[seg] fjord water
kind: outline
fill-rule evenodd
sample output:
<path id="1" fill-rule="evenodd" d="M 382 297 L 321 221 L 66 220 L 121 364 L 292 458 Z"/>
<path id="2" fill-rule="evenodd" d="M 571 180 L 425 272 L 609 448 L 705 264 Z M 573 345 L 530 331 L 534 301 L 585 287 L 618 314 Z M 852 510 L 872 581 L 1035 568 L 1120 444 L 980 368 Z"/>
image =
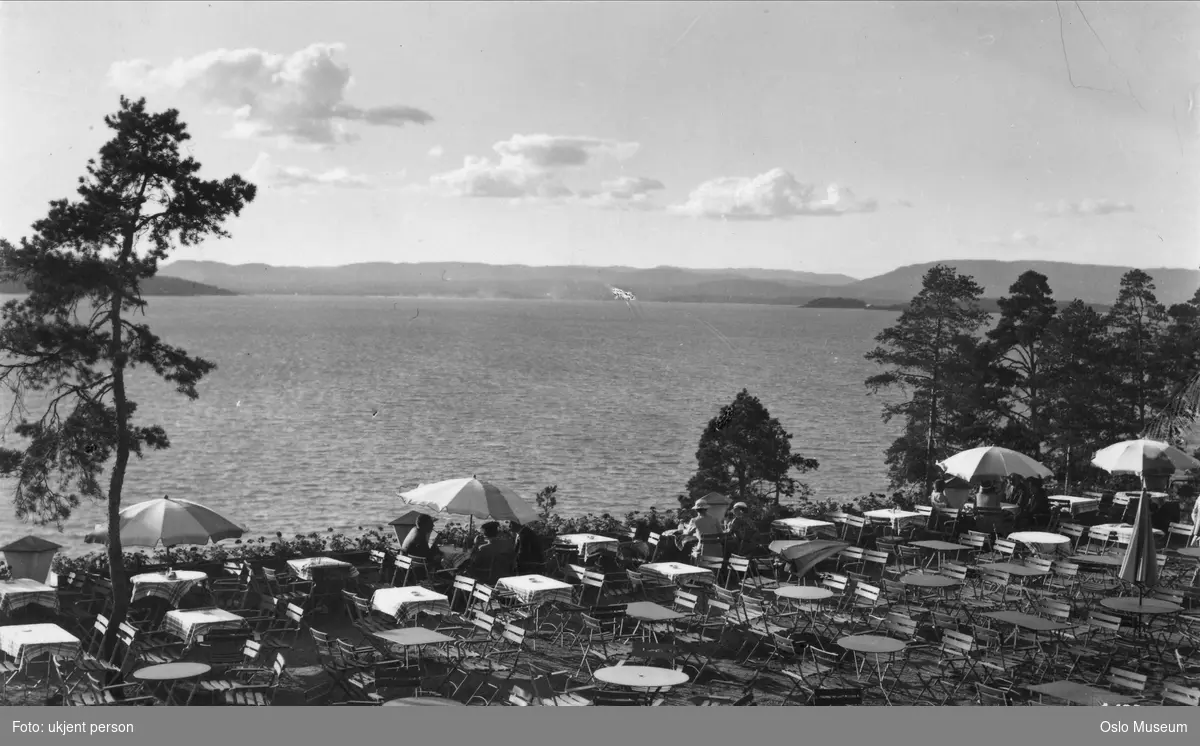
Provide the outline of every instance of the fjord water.
<path id="1" fill-rule="evenodd" d="M 168 495 L 205 503 L 251 528 L 251 535 L 318 531 L 384 524 L 405 510 L 395 493 L 421 483 L 473 475 L 510 486 L 530 500 L 543 485 L 558 484 L 559 511 L 565 514 L 673 507 L 695 467 L 696 444 L 708 420 L 743 387 L 759 398 L 793 435 L 793 450 L 821 461 L 819 470 L 805 477 L 819 497 L 847 497 L 885 488 L 883 452 L 898 426 L 880 423 L 880 398 L 868 395 L 862 381 L 877 369 L 862 358 L 880 329 L 896 320 L 893 312 L 740 305 L 644 303 L 632 311 L 625 303 L 280 296 L 153 298 L 145 319 L 164 340 L 219 364 L 192 403 L 146 373 L 135 373 L 132 384 L 140 423 L 164 425 L 173 446 L 130 461 L 124 504 Z M 55 538 L 55 528 L 24 525 L 12 516 L 12 483 L 2 483 L 0 543 L 33 532 L 80 550 L 82 536 L 104 516 L 100 505 L 84 505 Z"/>

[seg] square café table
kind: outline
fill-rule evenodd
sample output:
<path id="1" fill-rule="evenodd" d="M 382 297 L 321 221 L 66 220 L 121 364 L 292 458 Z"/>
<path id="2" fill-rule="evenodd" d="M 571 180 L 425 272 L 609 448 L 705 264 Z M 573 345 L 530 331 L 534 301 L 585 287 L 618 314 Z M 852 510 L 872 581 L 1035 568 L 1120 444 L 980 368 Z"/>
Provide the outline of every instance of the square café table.
<path id="1" fill-rule="evenodd" d="M 195 642 L 195 638 L 213 629 L 237 629 L 245 626 L 246 622 L 244 618 L 223 609 L 214 608 L 187 610 L 173 610 L 165 615 L 163 621 L 163 631 L 181 639 L 189 647 Z"/>
<path id="2" fill-rule="evenodd" d="M 74 657 L 80 650 L 80 640 L 56 624 L 44 623 L 28 625 L 12 625 L 0 626 L 0 651 L 11 657 L 17 664 L 19 673 L 27 674 L 29 664 L 41 656 Z"/>
<path id="3" fill-rule="evenodd" d="M 207 574 L 199 571 L 176 571 L 172 573 L 166 572 L 146 573 L 137 575 L 130 578 L 133 588 L 131 601 L 153 597 L 162 598 L 175 607 L 195 587 L 204 583 L 208 580 Z"/>
<path id="4" fill-rule="evenodd" d="M 420 586 L 380 588 L 371 596 L 371 608 L 397 620 L 407 617 L 416 617 L 418 611 L 436 614 L 445 614 L 450 612 L 449 600 L 447 596 Z"/>
<path id="5" fill-rule="evenodd" d="M 422 649 L 429 645 L 441 645 L 456 642 L 454 638 L 437 631 L 418 626 L 372 632 L 372 635 L 390 645 L 403 649 L 406 665 L 408 661 L 409 648 L 417 648 L 418 663 L 420 662 Z"/>
<path id="6" fill-rule="evenodd" d="M 923 520 L 927 520 L 928 517 L 921 513 L 896 509 L 880 509 L 880 510 L 865 511 L 864 516 L 874 521 L 887 522 L 895 530 L 897 530 L 907 523 L 911 523 Z"/>
<path id="7" fill-rule="evenodd" d="M 660 562 L 640 565 L 640 570 L 678 585 L 699 584 L 710 585 L 716 582 L 714 573 L 710 570 L 678 562 Z"/>
<path id="8" fill-rule="evenodd" d="M 574 587 L 567 583 L 536 574 L 505 577 L 496 582 L 496 590 L 513 596 L 520 602 L 524 604 L 542 604 L 552 601 L 562 601 L 566 603 L 572 603 L 574 596 Z"/>
<path id="9" fill-rule="evenodd" d="M 800 517 L 794 517 L 792 518 L 779 519 L 772 522 L 772 527 L 789 533 L 798 536 L 808 536 L 816 529 L 822 527 L 832 527 L 836 524 L 832 522 Z"/>
<path id="10" fill-rule="evenodd" d="M 0 614 L 9 615 L 18 610 L 31 605 L 39 605 L 57 611 L 59 607 L 57 592 L 54 587 L 26 578 L 21 578 L 13 580 L 0 581 Z"/>
<path id="11" fill-rule="evenodd" d="M 580 557 L 585 560 L 603 553 L 610 552 L 614 553 L 618 551 L 620 543 L 617 539 L 593 534 L 568 534 L 556 537 L 555 542 L 555 548 L 577 552 Z"/>
<path id="12" fill-rule="evenodd" d="M 318 574 L 330 572 L 339 572 L 350 578 L 357 577 L 359 573 L 356 567 L 350 563 L 328 557 L 311 557 L 298 559 L 288 560 L 287 564 L 297 576 L 306 580 L 315 580 L 314 574 Z"/>
<path id="13" fill-rule="evenodd" d="M 1047 498 L 1052 506 L 1068 511 L 1072 516 L 1076 516 L 1099 511 L 1100 500 L 1096 498 L 1061 495 L 1054 495 Z"/>

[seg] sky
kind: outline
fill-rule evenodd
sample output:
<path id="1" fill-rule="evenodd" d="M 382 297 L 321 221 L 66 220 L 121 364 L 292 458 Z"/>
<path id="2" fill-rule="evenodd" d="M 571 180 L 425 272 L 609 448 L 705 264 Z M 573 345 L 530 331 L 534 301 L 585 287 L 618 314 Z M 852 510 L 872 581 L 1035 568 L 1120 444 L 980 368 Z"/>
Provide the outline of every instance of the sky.
<path id="1" fill-rule="evenodd" d="M 874 276 L 906 264 L 954 258 L 1038 259 L 1155 268 L 1200 266 L 1200 4 L 1171 2 L 439 3 L 58 3 L 2 2 L 0 23 L 0 237 L 18 240 L 54 199 L 71 195 L 89 157 L 109 138 L 102 118 L 117 109 L 120 95 L 145 96 L 152 110 L 178 108 L 193 137 L 188 146 L 209 179 L 239 173 L 259 186 L 259 196 L 228 228 L 233 236 L 177 251 L 172 258 L 314 266 L 369 261 L 450 261 L 540 265 L 756 267 Z"/>

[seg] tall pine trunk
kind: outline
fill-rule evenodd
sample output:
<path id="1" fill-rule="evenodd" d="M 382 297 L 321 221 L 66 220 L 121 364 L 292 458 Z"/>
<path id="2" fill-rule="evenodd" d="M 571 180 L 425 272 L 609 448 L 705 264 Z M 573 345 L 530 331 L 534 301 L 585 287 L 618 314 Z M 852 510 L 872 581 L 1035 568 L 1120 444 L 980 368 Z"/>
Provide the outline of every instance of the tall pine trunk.
<path id="1" fill-rule="evenodd" d="M 113 602 L 112 613 L 101 648 L 107 655 L 114 651 L 120 626 L 125 620 L 131 596 L 127 583 L 120 527 L 120 515 L 123 485 L 130 454 L 129 412 L 124 376 L 127 357 L 122 345 L 123 336 L 122 313 L 126 284 L 125 274 L 128 261 L 133 252 L 136 233 L 135 227 L 141 213 L 137 210 L 125 235 L 116 270 L 109 316 L 111 336 L 109 350 L 112 361 L 113 395 L 117 432 L 116 458 L 110 477 L 108 500 L 108 560 Z M 139 198 L 146 188 L 144 182 Z"/>

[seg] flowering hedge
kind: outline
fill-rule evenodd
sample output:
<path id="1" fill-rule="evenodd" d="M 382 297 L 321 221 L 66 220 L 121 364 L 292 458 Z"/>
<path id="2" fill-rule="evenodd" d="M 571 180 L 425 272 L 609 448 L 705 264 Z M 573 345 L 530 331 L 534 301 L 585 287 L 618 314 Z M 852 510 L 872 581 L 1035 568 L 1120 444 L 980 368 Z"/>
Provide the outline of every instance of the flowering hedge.
<path id="1" fill-rule="evenodd" d="M 330 527 L 325 533 L 315 532 L 285 537 L 282 532 L 202 547 L 131 552 L 125 554 L 125 567 L 133 575 L 146 566 L 219 564 L 232 560 L 277 561 L 335 553 L 361 552 L 379 549 L 395 553 L 400 546 L 397 537 L 385 526 L 359 527 L 356 534 L 336 532 Z M 540 520 L 530 525 L 548 545 L 559 535 L 576 533 L 615 534 L 632 529 L 657 533 L 674 528 L 693 517 L 694 511 L 680 509 L 631 511 L 619 517 L 606 513 L 564 517 L 555 512 L 553 501 L 540 500 Z M 838 511 L 861 515 L 865 511 L 891 506 L 891 499 L 884 495 L 874 493 L 849 500 L 804 500 L 794 505 L 765 504 L 753 506 L 752 517 L 761 532 L 767 532 L 773 520 L 797 516 L 816 518 Z M 95 551 L 81 556 L 56 554 L 52 562 L 52 570 L 61 577 L 71 572 L 107 573 L 108 567 L 107 552 Z M 443 544 L 461 546 L 466 543 L 469 525 L 461 521 L 450 521 L 438 528 Z"/>

